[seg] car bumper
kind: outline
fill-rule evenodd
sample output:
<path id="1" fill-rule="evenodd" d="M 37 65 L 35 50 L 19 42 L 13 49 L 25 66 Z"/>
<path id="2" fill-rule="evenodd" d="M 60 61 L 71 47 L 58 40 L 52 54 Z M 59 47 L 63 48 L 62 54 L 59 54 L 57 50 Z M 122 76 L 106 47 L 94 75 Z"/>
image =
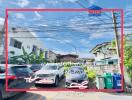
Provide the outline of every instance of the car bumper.
<path id="1" fill-rule="evenodd" d="M 83 89 L 88 88 L 88 81 L 82 81 L 81 83 L 75 82 L 66 82 L 65 85 L 66 88 L 76 88 Z"/>
<path id="2" fill-rule="evenodd" d="M 55 80 L 53 79 L 41 78 L 43 79 L 36 79 L 35 84 L 54 84 L 55 82 Z"/>

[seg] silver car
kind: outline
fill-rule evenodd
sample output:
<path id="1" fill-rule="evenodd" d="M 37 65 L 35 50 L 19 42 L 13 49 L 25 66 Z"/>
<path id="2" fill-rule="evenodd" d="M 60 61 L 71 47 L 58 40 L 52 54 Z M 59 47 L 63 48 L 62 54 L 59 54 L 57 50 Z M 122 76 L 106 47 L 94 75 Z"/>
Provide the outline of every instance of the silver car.
<path id="1" fill-rule="evenodd" d="M 66 78 L 65 87 L 68 88 L 80 88 L 78 89 L 84 88 L 88 88 L 88 79 L 86 74 L 81 66 L 72 66 L 66 74 Z"/>

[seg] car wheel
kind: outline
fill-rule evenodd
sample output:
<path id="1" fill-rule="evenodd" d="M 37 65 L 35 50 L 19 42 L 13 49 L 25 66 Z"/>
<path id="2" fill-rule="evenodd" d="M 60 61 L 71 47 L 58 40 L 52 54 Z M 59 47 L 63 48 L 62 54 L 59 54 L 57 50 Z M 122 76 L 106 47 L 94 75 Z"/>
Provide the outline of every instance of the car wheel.
<path id="1" fill-rule="evenodd" d="M 54 86 L 57 87 L 59 83 L 59 77 L 56 77 L 55 80 Z"/>
<path id="2" fill-rule="evenodd" d="M 4 100 L 2 98 L 2 92 L 0 90 L 0 100 Z"/>
<path id="3" fill-rule="evenodd" d="M 64 79 L 65 78 L 65 74 L 63 74 L 61 78 Z"/>

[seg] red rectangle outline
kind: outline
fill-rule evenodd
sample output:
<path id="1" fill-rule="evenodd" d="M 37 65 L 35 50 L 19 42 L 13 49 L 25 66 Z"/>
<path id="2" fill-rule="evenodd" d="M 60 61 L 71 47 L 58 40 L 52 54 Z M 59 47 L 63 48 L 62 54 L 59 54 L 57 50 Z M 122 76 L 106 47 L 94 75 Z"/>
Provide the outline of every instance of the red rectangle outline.
<path id="1" fill-rule="evenodd" d="M 42 12 L 40 11 L 53 12 L 77 12 L 84 11 L 82 12 L 99 11 L 97 10 L 91 10 L 83 8 L 56 8 L 58 9 L 53 8 L 45 9 L 25 8 L 22 9 L 18 8 L 11 9 L 9 8 L 8 10 L 8 7 L 5 11 L 6 15 L 5 21 L 6 25 L 5 32 L 6 32 L 5 37 L 5 41 L 6 49 L 5 47 L 6 51 L 5 54 L 6 62 L 5 67 L 6 65 L 6 91 L 14 91 L 18 92 L 19 90 L 19 92 L 26 91 L 69 91 L 84 92 L 111 92 L 124 91 L 124 10 L 122 9 L 102 9 L 101 12 L 120 12 L 121 16 L 121 42 L 120 40 L 121 44 L 121 50 L 120 48 L 121 59 L 120 68 L 122 76 L 121 75 L 122 79 L 121 82 L 122 86 L 121 89 L 81 89 L 83 90 L 77 89 L 69 89 L 71 90 L 64 88 L 48 89 L 49 88 L 41 89 L 12 89 L 8 88 L 8 81 L 7 77 L 8 73 L 7 75 L 8 71 L 8 12 L 11 11 L 17 11 L 15 12 L 24 11 L 22 12 L 27 11 L 25 12 L 30 11 L 38 11 Z"/>

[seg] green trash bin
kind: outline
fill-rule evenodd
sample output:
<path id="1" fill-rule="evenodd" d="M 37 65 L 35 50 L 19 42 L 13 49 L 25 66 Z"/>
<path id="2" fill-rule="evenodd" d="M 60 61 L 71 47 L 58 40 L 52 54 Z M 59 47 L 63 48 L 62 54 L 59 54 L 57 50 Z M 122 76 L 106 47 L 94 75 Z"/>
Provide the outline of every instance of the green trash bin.
<path id="1" fill-rule="evenodd" d="M 105 86 L 104 81 L 104 76 L 98 75 L 97 74 L 96 81 L 96 87 L 99 89 L 104 89 Z"/>
<path id="2" fill-rule="evenodd" d="M 104 79 L 105 87 L 107 89 L 112 89 L 113 87 L 113 78 L 111 73 L 104 73 L 103 77 L 104 75 Z"/>

